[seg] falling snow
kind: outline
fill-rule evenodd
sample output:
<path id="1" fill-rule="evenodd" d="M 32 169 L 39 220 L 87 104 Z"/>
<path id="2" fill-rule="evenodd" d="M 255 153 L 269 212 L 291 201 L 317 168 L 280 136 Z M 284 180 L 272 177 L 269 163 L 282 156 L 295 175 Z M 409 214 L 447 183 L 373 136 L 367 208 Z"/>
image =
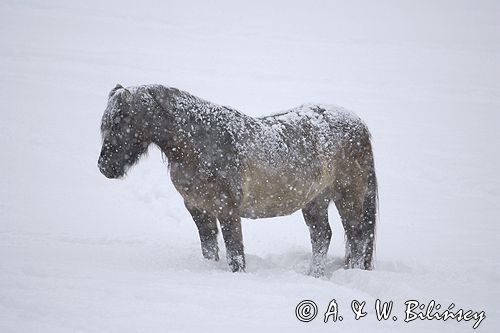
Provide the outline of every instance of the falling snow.
<path id="1" fill-rule="evenodd" d="M 498 128 L 500 113 L 498 1 L 416 1 L 412 2 L 374 1 L 278 1 L 264 2 L 204 1 L 150 2 L 114 1 L 5 0 L 0 3 L 0 90 L 2 165 L 0 176 L 0 332 L 274 332 L 279 331 L 300 332 L 473 332 L 471 321 L 403 321 L 404 301 L 417 300 L 424 305 L 433 299 L 442 306 L 486 311 L 486 318 L 476 332 L 498 332 L 500 327 L 498 257 L 500 170 Z M 307 101 L 337 103 L 355 111 L 368 125 L 372 134 L 380 195 L 380 218 L 377 229 L 376 270 L 343 270 L 344 234 L 334 204 L 328 211 L 333 234 L 323 279 L 307 276 L 312 248 L 302 214 L 242 222 L 247 266 L 246 273 L 233 274 L 224 260 L 226 253 L 219 236 L 220 262 L 203 260 L 195 226 L 168 174 L 169 170 L 154 144 L 123 181 L 105 179 L 95 165 L 102 144 L 99 127 L 109 92 L 118 82 L 126 87 L 156 82 L 177 87 L 221 104 L 203 104 L 214 115 L 239 117 L 235 109 L 256 119 L 266 150 L 258 152 L 263 160 L 284 166 L 289 155 L 281 133 L 306 117 L 319 128 L 317 142 L 330 140 L 318 109 L 326 109 L 329 117 L 346 117 L 358 126 L 357 118 L 336 107 L 307 104 L 290 113 L 267 116 Z M 317 302 L 319 313 L 316 319 L 306 324 L 295 319 L 295 306 L 304 299 Z M 397 320 L 377 321 L 372 310 L 376 300 L 393 301 Z M 332 299 L 336 299 L 345 320 L 325 323 L 322 317 Z M 366 301 L 367 317 L 355 321 L 350 310 L 351 300 Z M 145 95 L 145 104 L 155 102 Z"/>

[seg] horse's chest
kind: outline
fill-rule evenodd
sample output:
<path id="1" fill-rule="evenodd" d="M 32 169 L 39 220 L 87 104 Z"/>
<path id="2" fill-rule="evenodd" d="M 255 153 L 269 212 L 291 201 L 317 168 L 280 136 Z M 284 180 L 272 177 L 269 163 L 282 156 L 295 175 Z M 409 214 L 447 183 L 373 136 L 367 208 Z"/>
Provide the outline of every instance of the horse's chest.
<path id="1" fill-rule="evenodd" d="M 217 193 L 217 186 L 209 170 L 206 170 L 196 165 L 192 165 L 181 163 L 171 163 L 170 174 L 173 185 L 185 200 L 195 207 L 202 209 L 212 209 L 214 199 Z"/>

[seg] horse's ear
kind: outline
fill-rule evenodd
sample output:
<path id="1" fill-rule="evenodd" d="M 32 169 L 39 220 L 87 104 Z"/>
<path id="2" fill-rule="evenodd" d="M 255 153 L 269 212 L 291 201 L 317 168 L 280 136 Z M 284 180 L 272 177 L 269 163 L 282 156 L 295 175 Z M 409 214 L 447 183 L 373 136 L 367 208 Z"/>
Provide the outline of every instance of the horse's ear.
<path id="1" fill-rule="evenodd" d="M 131 90 L 130 92 L 127 88 L 123 88 L 122 86 L 123 91 L 122 95 L 125 99 L 126 102 L 131 103 L 133 98 L 132 95 Z"/>
<path id="2" fill-rule="evenodd" d="M 120 84 L 118 84 L 110 91 L 109 96 L 109 97 L 113 96 L 117 90 L 122 89 L 123 89 L 123 86 Z"/>

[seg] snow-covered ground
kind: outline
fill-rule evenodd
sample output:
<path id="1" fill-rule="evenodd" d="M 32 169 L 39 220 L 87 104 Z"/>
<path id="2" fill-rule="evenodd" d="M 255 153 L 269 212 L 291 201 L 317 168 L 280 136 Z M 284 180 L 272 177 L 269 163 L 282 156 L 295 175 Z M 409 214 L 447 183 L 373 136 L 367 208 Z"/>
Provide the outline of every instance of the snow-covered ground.
<path id="1" fill-rule="evenodd" d="M 500 328 L 499 290 L 500 174 L 500 3 L 496 1 L 244 1 L 102 1 L 4 0 L 0 1 L 0 332 L 110 332 L 315 331 L 364 331 L 471 332 L 474 321 L 404 321 L 404 301 L 414 299 L 424 303 L 434 300 L 446 308 L 453 302 L 456 309 L 485 311 L 486 318 L 476 331 L 497 332 Z M 316 279 L 306 275 L 310 254 L 309 235 L 300 213 L 287 217 L 242 222 L 248 265 L 246 274 L 231 274 L 225 262 L 211 263 L 202 260 L 197 231 L 167 175 L 167 169 L 156 147 L 121 181 L 107 180 L 96 167 L 100 144 L 99 124 L 109 91 L 117 83 L 128 85 L 159 83 L 177 87 L 217 103 L 229 105 L 257 117 L 308 102 L 334 103 L 356 111 L 368 124 L 373 135 L 380 190 L 380 220 L 378 230 L 376 271 L 343 270 L 343 231 L 334 207 L 330 209 L 334 237 L 325 278 Z M 315 300 L 320 311 L 316 319 L 307 324 L 295 318 L 295 306 L 303 299 Z M 374 300 L 393 301 L 397 320 L 377 321 L 374 314 Z M 338 302 L 343 321 L 323 323 L 323 315 L 330 300 Z M 368 317 L 355 321 L 349 304 L 354 299 L 367 302 Z"/>

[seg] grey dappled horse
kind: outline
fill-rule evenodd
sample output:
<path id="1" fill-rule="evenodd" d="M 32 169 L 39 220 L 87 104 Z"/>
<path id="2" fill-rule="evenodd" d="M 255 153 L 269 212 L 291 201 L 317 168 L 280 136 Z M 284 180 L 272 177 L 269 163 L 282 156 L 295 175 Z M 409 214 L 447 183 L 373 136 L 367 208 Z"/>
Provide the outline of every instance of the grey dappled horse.
<path id="1" fill-rule="evenodd" d="M 209 102 L 177 89 L 158 85 L 148 85 L 125 88 L 118 84 L 110 93 L 107 107 L 103 115 L 101 127 L 103 142 L 98 164 L 100 170 L 107 178 L 120 178 L 147 150 L 150 144 L 156 144 L 168 159 L 172 182 L 180 194 L 199 231 L 203 256 L 208 259 L 218 260 L 217 219 L 223 234 L 229 266 L 234 271 L 244 271 L 245 263 L 241 224 L 241 218 L 264 218 L 287 215 L 301 209 L 310 233 L 312 248 L 311 276 L 324 275 L 325 263 L 332 233 L 328 219 L 328 206 L 331 201 L 335 202 L 345 230 L 346 242 L 345 268 L 373 268 L 373 259 L 378 196 L 370 134 L 365 124 L 355 115 L 338 107 L 319 105 L 303 105 L 282 113 L 259 118 L 250 117 L 230 108 Z"/>

